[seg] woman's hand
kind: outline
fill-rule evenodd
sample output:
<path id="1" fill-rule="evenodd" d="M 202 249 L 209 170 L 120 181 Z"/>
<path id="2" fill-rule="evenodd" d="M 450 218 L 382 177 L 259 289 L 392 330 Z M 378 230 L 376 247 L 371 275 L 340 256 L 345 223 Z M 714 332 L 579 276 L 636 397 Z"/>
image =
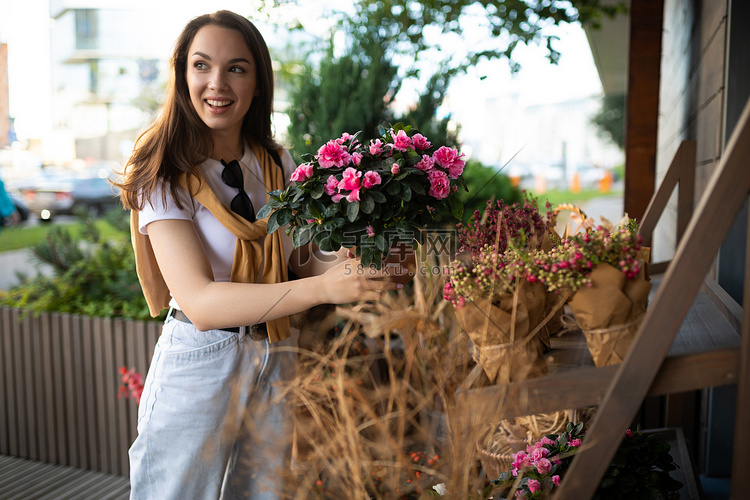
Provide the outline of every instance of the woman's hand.
<path id="1" fill-rule="evenodd" d="M 386 269 L 377 270 L 372 267 L 363 267 L 359 258 L 351 258 L 336 265 L 320 276 L 323 286 L 321 292 L 325 294 L 325 302 L 336 304 L 342 304 L 370 298 L 378 298 L 381 292 L 388 290 L 394 290 L 402 288 L 402 284 L 392 281 L 389 277 Z"/>

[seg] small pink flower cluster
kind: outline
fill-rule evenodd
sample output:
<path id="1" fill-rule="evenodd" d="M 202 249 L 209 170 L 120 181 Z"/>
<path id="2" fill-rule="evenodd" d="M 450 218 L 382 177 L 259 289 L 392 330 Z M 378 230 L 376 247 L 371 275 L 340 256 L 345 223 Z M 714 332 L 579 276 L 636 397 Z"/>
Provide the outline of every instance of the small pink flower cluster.
<path id="1" fill-rule="evenodd" d="M 118 395 L 118 398 L 126 398 L 130 397 L 136 400 L 136 403 L 139 404 L 143 390 L 143 380 L 142 375 L 133 368 L 129 369 L 124 366 L 119 369 L 121 376 L 121 384 Z"/>
<path id="2" fill-rule="evenodd" d="M 641 241 L 636 222 L 631 219 L 625 224 L 615 228 L 600 225 L 583 233 L 576 233 L 562 240 L 552 229 L 555 214 L 548 210 L 546 220 L 542 218 L 532 201 L 528 200 L 524 205 L 507 206 L 500 202 L 495 206 L 489 205 L 484 218 L 477 213 L 467 227 L 459 226 L 459 243 L 473 255 L 470 263 L 454 262 L 448 274 L 449 281 L 444 290 L 444 298 L 460 309 L 467 302 L 479 297 L 493 299 L 515 290 L 516 284 L 524 281 L 542 283 L 549 292 L 567 291 L 573 293 L 582 287 L 591 285 L 591 273 L 600 263 L 606 263 L 621 270 L 628 280 L 639 276 L 643 259 Z"/>

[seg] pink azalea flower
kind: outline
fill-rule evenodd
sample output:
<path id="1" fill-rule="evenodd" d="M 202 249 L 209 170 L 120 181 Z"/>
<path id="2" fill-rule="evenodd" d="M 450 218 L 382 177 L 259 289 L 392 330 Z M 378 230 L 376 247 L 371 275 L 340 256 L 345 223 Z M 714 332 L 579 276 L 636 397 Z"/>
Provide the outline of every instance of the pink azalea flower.
<path id="1" fill-rule="evenodd" d="M 350 202 L 360 201 L 360 189 L 354 189 L 346 196 L 346 200 Z"/>
<path id="2" fill-rule="evenodd" d="M 430 182 L 430 188 L 428 194 L 437 199 L 445 199 L 450 193 L 450 185 L 448 177 L 443 171 L 433 170 L 428 173 L 428 178 Z"/>
<path id="3" fill-rule="evenodd" d="M 581 439 L 571 439 L 568 444 L 572 447 L 579 447 L 581 444 Z"/>
<path id="4" fill-rule="evenodd" d="M 338 186 L 338 181 L 335 176 L 331 175 L 330 175 L 327 180 L 325 185 L 324 188 L 325 193 L 330 196 L 334 195 L 335 191 Z"/>
<path id="5" fill-rule="evenodd" d="M 383 144 L 381 140 L 380 139 L 376 139 L 372 141 L 371 140 L 369 147 L 369 151 L 371 155 L 375 156 L 379 155 L 384 152 L 383 151 Z"/>
<path id="6" fill-rule="evenodd" d="M 432 157 L 436 164 L 445 169 L 448 170 L 449 176 L 454 179 L 461 175 L 465 166 L 465 162 L 461 158 L 465 155 L 459 153 L 456 149 L 443 146 L 433 153 Z"/>
<path id="7" fill-rule="evenodd" d="M 400 171 L 400 167 L 398 163 L 394 163 L 391 167 L 391 172 L 393 175 L 397 175 L 399 172 Z"/>
<path id="8" fill-rule="evenodd" d="M 416 168 L 425 171 L 429 171 L 433 169 L 435 163 L 431 156 L 423 155 L 421 160 L 415 165 Z"/>
<path id="9" fill-rule="evenodd" d="M 404 130 L 400 130 L 395 134 L 391 130 L 391 135 L 394 141 L 392 146 L 394 150 L 401 151 L 406 151 L 411 148 L 413 149 L 412 141 Z"/>
<path id="10" fill-rule="evenodd" d="M 559 486 L 560 484 L 561 479 L 559 475 L 555 475 L 553 476 L 552 477 L 552 481 L 554 485 L 555 486 Z"/>
<path id="11" fill-rule="evenodd" d="M 313 175 L 313 165 L 311 164 L 305 163 L 298 166 L 292 174 L 289 180 L 296 182 L 302 182 L 307 179 L 311 178 Z"/>
<path id="12" fill-rule="evenodd" d="M 626 437 L 626 438 L 631 439 L 635 436 L 634 435 L 630 429 L 627 429 L 625 433 Z M 589 267 L 591 267 L 590 265 Z"/>
<path id="13" fill-rule="evenodd" d="M 319 161 L 321 168 L 340 167 L 345 167 L 350 163 L 351 157 L 344 147 L 335 140 L 329 141 L 318 150 L 318 154 L 314 157 Z"/>
<path id="14" fill-rule="evenodd" d="M 360 165 L 362 157 L 362 154 L 357 152 L 356 152 L 351 155 L 351 157 L 352 163 L 355 165 Z"/>
<path id="15" fill-rule="evenodd" d="M 544 458 L 549 454 L 549 450 L 543 447 L 539 447 L 534 449 L 529 456 L 532 461 L 536 461 L 540 460 Z"/>
<path id="16" fill-rule="evenodd" d="M 333 202 L 335 203 L 339 203 L 342 198 L 344 198 L 344 195 L 340 194 L 336 194 L 331 197 Z"/>
<path id="17" fill-rule="evenodd" d="M 364 188 L 369 189 L 376 185 L 381 184 L 382 180 L 380 175 L 376 172 L 372 171 L 365 172 L 363 183 Z"/>
<path id="18" fill-rule="evenodd" d="M 541 485 L 539 481 L 534 479 L 529 479 L 527 483 L 530 492 L 533 493 L 537 491 L 541 488 Z"/>
<path id="19" fill-rule="evenodd" d="M 542 459 L 535 461 L 534 465 L 535 465 L 537 469 L 540 474 L 546 474 L 550 471 L 552 467 L 552 463 L 546 458 L 542 458 Z"/>
<path id="20" fill-rule="evenodd" d="M 375 236 L 375 232 L 373 226 L 371 225 L 367 225 L 365 229 L 366 229 L 366 233 L 368 237 L 372 237 L 371 238 Z"/>
<path id="21" fill-rule="evenodd" d="M 344 132 L 341 137 L 336 141 L 339 142 L 341 144 L 351 139 L 354 136 L 352 136 L 348 133 Z"/>
<path id="22" fill-rule="evenodd" d="M 360 188 L 360 179 L 363 173 L 352 167 L 348 167 L 343 173 L 343 177 L 337 186 L 339 191 L 344 190 L 354 190 Z"/>
<path id="23" fill-rule="evenodd" d="M 417 133 L 411 138 L 413 146 L 417 150 L 426 150 L 432 147 L 432 145 L 426 137 L 421 134 Z"/>

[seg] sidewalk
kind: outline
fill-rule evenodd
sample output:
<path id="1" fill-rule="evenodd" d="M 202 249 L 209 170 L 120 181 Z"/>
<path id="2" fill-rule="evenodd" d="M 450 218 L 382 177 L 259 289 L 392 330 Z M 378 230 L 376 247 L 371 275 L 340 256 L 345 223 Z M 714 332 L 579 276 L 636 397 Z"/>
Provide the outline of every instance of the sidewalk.
<path id="1" fill-rule="evenodd" d="M 19 249 L 0 253 L 0 290 L 8 290 L 12 287 L 18 285 L 19 281 L 16 275 L 16 271 L 23 272 L 30 276 L 35 276 L 39 270 L 44 274 L 51 272 L 48 266 L 38 263 L 31 253 L 29 249 Z"/>
<path id="2" fill-rule="evenodd" d="M 612 195 L 604 195 L 600 197 L 594 198 L 581 205 L 581 208 L 587 216 L 596 219 L 597 222 L 601 222 L 602 217 L 613 223 L 619 221 L 624 215 L 624 201 L 622 193 Z"/>

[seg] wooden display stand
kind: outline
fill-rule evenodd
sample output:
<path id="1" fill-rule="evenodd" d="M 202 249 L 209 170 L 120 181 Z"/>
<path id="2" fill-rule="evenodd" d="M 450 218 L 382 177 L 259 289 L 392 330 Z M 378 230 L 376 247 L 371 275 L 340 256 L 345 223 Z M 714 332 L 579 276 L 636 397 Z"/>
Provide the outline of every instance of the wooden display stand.
<path id="1" fill-rule="evenodd" d="M 550 373 L 544 377 L 506 385 L 478 389 L 469 396 L 474 418 L 487 421 L 578 407 L 599 406 L 585 441 L 585 449 L 576 455 L 554 499 L 591 499 L 627 428 L 631 423 L 646 396 L 668 394 L 738 383 L 738 395 L 732 477 L 732 500 L 744 498 L 744 475 L 750 465 L 750 320 L 750 258 L 746 264 L 744 308 L 737 305 L 707 274 L 737 214 L 747 199 L 750 191 L 750 101 L 744 110 L 719 166 L 691 218 L 696 144 L 687 140 L 680 148 L 661 186 L 652 199 L 641 227 L 643 239 L 650 242 L 653 229 L 675 185 L 679 182 L 678 221 L 678 247 L 672 261 L 663 265 L 664 275 L 654 277 L 655 290 L 647 313 L 623 363 L 601 368 L 594 367 L 582 338 L 568 337 L 556 339 L 552 347 Z"/>

